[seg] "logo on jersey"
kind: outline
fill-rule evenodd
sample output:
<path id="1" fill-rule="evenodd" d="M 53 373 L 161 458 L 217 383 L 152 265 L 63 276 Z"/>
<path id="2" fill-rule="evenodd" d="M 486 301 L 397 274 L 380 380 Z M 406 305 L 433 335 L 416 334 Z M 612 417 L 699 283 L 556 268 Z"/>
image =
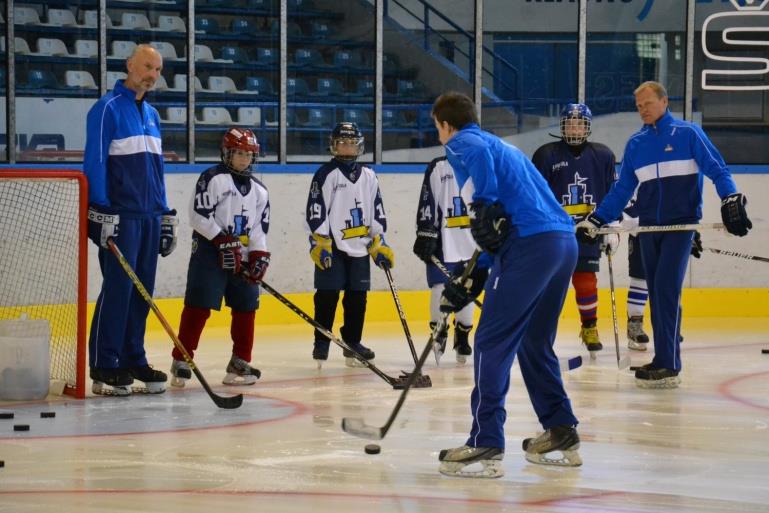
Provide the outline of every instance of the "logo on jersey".
<path id="1" fill-rule="evenodd" d="M 245 215 L 246 209 L 242 208 L 241 214 L 233 217 L 234 224 L 231 226 L 232 234 L 237 236 L 244 247 L 248 247 L 249 241 L 250 228 L 248 227 L 249 223 L 249 217 Z"/>
<path id="2" fill-rule="evenodd" d="M 313 199 L 317 199 L 321 192 L 317 182 L 313 181 L 311 185 L 310 194 Z"/>
<path id="3" fill-rule="evenodd" d="M 593 211 L 594 207 L 591 194 L 586 194 L 587 186 L 587 178 L 582 178 L 577 171 L 574 176 L 574 182 L 568 184 L 568 193 L 562 196 L 562 204 L 564 209 L 569 215 L 576 216 L 583 216 L 588 214 Z"/>
<path id="4" fill-rule="evenodd" d="M 342 240 L 367 236 L 369 232 L 369 227 L 363 224 L 363 214 L 362 209 L 358 206 L 361 203 L 355 200 L 356 207 L 350 210 L 351 218 L 345 220 L 346 228 L 342 229 Z"/>
<path id="5" fill-rule="evenodd" d="M 446 224 L 447 228 L 468 228 L 470 224 L 469 218 L 466 206 L 461 197 L 455 195 L 452 199 L 452 207 L 447 208 Z"/>

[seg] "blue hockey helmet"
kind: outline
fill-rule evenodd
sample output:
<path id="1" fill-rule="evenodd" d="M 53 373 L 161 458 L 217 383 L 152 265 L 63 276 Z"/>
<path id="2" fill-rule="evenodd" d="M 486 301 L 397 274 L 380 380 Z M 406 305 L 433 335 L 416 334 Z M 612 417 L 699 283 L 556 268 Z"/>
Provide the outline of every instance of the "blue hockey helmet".
<path id="1" fill-rule="evenodd" d="M 354 161 L 364 152 L 364 138 L 356 123 L 347 121 L 344 121 L 337 124 L 333 130 L 330 139 L 329 150 L 335 158 L 345 161 Z M 354 152 L 340 151 L 339 144 L 354 147 Z"/>
<path id="2" fill-rule="evenodd" d="M 565 106 L 560 115 L 560 128 L 561 136 L 567 144 L 577 146 L 583 144 L 587 139 L 591 133 L 592 113 L 587 105 L 580 103 L 570 103 Z"/>

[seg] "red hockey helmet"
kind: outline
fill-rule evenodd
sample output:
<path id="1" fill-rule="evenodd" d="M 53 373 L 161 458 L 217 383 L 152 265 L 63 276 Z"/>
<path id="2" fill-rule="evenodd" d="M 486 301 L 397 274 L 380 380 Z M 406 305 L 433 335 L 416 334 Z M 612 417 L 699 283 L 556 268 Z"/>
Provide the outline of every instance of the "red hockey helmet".
<path id="1" fill-rule="evenodd" d="M 223 136 L 221 148 L 221 158 L 223 163 L 232 169 L 233 172 L 244 174 L 250 174 L 251 170 L 251 165 L 256 163 L 260 148 L 259 144 L 255 135 L 252 130 L 243 128 L 231 127 Z M 243 170 L 237 170 L 232 165 L 232 157 L 235 151 L 252 152 L 252 159 L 247 168 Z"/>

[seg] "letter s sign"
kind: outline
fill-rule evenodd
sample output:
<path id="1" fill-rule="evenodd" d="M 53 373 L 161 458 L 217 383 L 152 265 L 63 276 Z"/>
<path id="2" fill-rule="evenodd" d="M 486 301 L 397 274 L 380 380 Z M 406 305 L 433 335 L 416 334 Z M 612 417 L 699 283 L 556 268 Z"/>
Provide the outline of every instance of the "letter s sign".
<path id="1" fill-rule="evenodd" d="M 769 12 L 762 11 L 763 7 L 769 4 L 769 0 L 730 0 L 737 10 L 736 12 L 726 12 L 711 14 L 703 23 L 701 41 L 703 52 L 707 59 L 723 62 L 735 63 L 727 67 L 737 69 L 705 69 L 709 62 L 705 61 L 701 75 L 701 86 L 703 90 L 741 91 L 756 90 L 769 90 L 769 58 L 735 54 L 742 50 L 751 50 L 753 54 L 763 46 L 769 50 Z M 722 54 L 713 53 L 707 43 L 708 27 L 719 19 L 718 25 L 724 27 L 709 29 L 713 32 L 721 31 L 721 41 L 729 50 L 721 50 Z M 747 34 L 754 34 L 753 38 L 746 37 Z M 731 79 L 741 83 L 729 83 Z M 754 36 L 763 32 L 758 38 Z"/>

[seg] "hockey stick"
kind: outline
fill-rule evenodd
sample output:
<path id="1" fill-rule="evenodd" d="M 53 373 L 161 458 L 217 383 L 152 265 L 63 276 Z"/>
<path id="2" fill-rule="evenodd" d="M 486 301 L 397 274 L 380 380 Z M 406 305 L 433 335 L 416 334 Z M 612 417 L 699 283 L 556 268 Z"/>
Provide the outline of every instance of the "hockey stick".
<path id="1" fill-rule="evenodd" d="M 721 250 L 721 249 L 706 247 L 708 248 L 703 248 L 704 250 L 718 254 L 740 258 L 750 260 L 754 260 L 764 262 L 769 262 L 769 258 L 741 253 L 727 250 Z"/>
<path id="2" fill-rule="evenodd" d="M 616 299 L 613 273 L 612 256 L 607 246 L 606 254 L 608 261 L 610 284 L 610 290 L 614 336 L 616 354 L 618 369 L 622 370 L 630 366 L 631 361 L 629 355 L 620 358 L 618 321 L 616 307 Z"/>
<path id="3" fill-rule="evenodd" d="M 383 426 L 379 427 L 375 426 L 367 425 L 362 418 L 352 418 L 346 417 L 342 419 L 342 430 L 350 434 L 362 438 L 376 440 L 381 440 L 386 435 L 393 423 L 406 399 L 407 394 L 419 375 L 424 364 L 431 350 L 438 333 L 446 327 L 449 313 L 445 311 L 433 330 L 417 362 L 413 372 L 409 374 L 404 388 L 389 417 Z M 464 284 L 473 269 L 480 254 L 480 250 L 476 250 L 471 258 L 468 262 L 460 279 L 460 283 Z"/>
<path id="4" fill-rule="evenodd" d="M 264 281 L 261 281 L 261 286 L 277 299 L 300 317 L 341 348 L 351 352 L 354 358 L 394 388 L 399 389 L 405 386 L 403 378 L 394 378 L 386 374 L 373 364 L 361 356 L 342 340 L 335 337 L 333 333 L 327 329 L 306 313 L 291 301 Z M 426 388 L 431 386 L 431 382 L 428 376 L 424 376 L 416 386 L 419 388 Z"/>
<path id="5" fill-rule="evenodd" d="M 435 255 L 431 255 L 431 261 L 447 278 L 451 278 L 451 274 L 445 266 Z M 477 307 L 482 308 L 482 304 L 477 298 L 473 298 L 473 302 Z"/>
<path id="6" fill-rule="evenodd" d="M 209 396 L 218 407 L 225 409 L 235 409 L 241 406 L 243 399 L 243 394 L 226 397 L 220 396 L 214 393 L 190 355 L 151 297 L 130 265 L 111 237 L 107 241 L 110 251 L 114 254 L 118 261 L 133 283 L 138 292 L 148 304 L 172 340 L 175 346 L 181 353 L 185 361 L 194 373 Z"/>
<path id="7" fill-rule="evenodd" d="M 415 348 L 410 331 L 408 327 L 404 312 L 400 302 L 397 290 L 389 267 L 385 266 L 383 267 L 392 295 L 408 344 L 413 357 L 414 363 L 416 365 L 418 360 Z"/>
<path id="8" fill-rule="evenodd" d="M 703 223 L 701 224 L 683 224 L 655 226 L 640 226 L 632 228 L 612 227 L 603 227 L 599 229 L 592 229 L 588 231 L 592 234 L 600 235 L 626 233 L 630 233 L 634 234 L 639 233 L 665 232 L 674 231 L 692 231 L 709 229 L 720 230 L 725 229 L 724 223 Z"/>

